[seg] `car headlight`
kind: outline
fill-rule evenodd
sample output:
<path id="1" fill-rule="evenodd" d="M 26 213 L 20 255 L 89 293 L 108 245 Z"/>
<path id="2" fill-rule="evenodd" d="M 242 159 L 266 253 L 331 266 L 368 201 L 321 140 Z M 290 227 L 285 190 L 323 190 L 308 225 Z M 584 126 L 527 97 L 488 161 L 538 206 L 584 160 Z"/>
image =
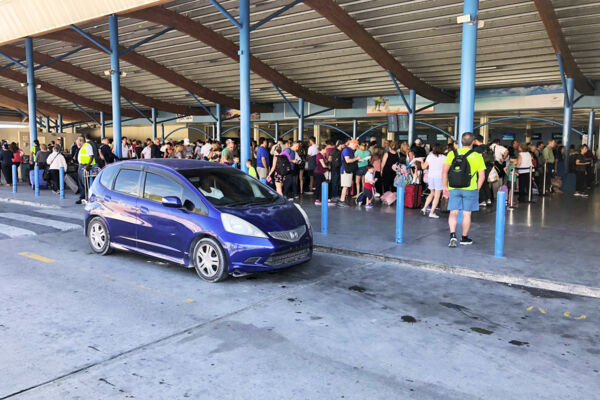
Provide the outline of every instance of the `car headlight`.
<path id="1" fill-rule="evenodd" d="M 267 238 L 266 234 L 262 232 L 259 228 L 248 222 L 243 219 L 231 214 L 221 213 L 221 218 L 223 225 L 226 231 L 232 233 L 241 235 L 248 236 L 263 238 Z"/>
<path id="2" fill-rule="evenodd" d="M 302 214 L 309 229 L 311 229 L 311 224 L 309 218 L 307 214 L 299 204 L 295 203 L 294 204 L 296 207 L 300 212 Z"/>

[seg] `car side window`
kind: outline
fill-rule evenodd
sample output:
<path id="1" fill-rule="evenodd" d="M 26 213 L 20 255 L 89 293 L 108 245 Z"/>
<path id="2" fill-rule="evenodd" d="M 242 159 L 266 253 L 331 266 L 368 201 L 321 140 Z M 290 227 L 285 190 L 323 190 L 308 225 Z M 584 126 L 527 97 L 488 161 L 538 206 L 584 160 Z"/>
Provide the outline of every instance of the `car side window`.
<path id="1" fill-rule="evenodd" d="M 116 178 L 115 181 L 113 190 L 117 192 L 123 193 L 128 195 L 137 196 L 139 192 L 139 180 L 141 171 L 125 169 L 121 169 Z"/>
<path id="2" fill-rule="evenodd" d="M 143 198 L 156 202 L 162 202 L 163 197 L 173 196 L 178 197 L 181 201 L 182 191 L 182 187 L 170 179 L 153 173 L 147 173 L 145 182 Z"/>
<path id="3" fill-rule="evenodd" d="M 100 182 L 103 186 L 107 188 L 111 188 L 114 178 L 119 168 L 115 166 L 111 166 L 113 167 L 107 167 L 103 169 L 100 178 Z"/>

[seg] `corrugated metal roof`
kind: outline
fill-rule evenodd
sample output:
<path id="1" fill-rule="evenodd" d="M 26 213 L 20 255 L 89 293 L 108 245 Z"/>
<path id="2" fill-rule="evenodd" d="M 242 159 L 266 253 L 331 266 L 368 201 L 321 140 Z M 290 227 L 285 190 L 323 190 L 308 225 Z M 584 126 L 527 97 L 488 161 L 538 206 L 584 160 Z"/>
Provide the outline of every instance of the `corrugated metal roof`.
<path id="1" fill-rule="evenodd" d="M 395 88 L 384 70 L 342 32 L 305 4 L 300 4 L 251 33 L 252 54 L 286 76 L 315 91 L 334 96 L 353 97 L 394 94 Z M 463 2 L 456 0 L 336 0 L 339 4 L 401 63 L 417 76 L 432 85 L 449 90 L 458 89 L 460 84 L 461 25 L 456 23 L 456 17 L 462 13 Z M 480 0 L 480 18 L 486 26 L 479 31 L 477 63 L 477 88 L 488 88 L 561 83 L 555 54 L 534 4 L 528 0 Z M 141 54 L 204 86 L 233 97 L 239 97 L 239 64 L 193 38 L 174 30 L 135 50 Z M 588 78 L 600 79 L 600 56 L 596 56 L 600 41 L 600 0 L 553 0 L 559 21 L 578 65 Z M 178 87 L 123 61 L 122 68 L 128 75 L 121 80 L 124 86 L 149 96 L 174 103 L 192 106 L 197 105 L 184 88 Z M 206 0 L 175 0 L 164 6 L 203 24 L 237 44 L 238 30 Z M 46 67 L 35 74 L 39 78 L 98 101 L 110 103 L 110 93 Z M 154 24 L 122 16 L 119 21 L 121 44 L 128 46 L 162 29 Z M 69 57 L 67 61 L 101 76 L 109 67 L 108 55 L 88 48 Z M 251 72 L 251 96 L 255 102 L 281 102 L 280 98 L 268 81 Z M 251 19 L 254 23 L 287 4 L 290 0 L 251 1 Z M 71 44 L 36 38 L 34 42 L 35 50 L 57 57 L 74 48 Z M 79 26 L 89 33 L 108 38 L 107 19 Z M 73 109 L 69 102 L 38 91 L 41 100 Z M 0 85 L 19 92 L 25 92 L 17 83 L 0 77 Z M 238 0 L 222 0 L 222 5 L 236 17 Z M 551 111 L 554 118 L 561 118 L 562 110 Z"/>

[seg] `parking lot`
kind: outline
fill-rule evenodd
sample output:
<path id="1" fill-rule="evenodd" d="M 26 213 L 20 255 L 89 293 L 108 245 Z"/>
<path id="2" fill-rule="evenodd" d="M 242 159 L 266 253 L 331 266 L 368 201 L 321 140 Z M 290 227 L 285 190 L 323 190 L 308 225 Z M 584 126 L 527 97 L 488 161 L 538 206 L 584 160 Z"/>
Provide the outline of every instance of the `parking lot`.
<path id="1" fill-rule="evenodd" d="M 0 273 L 3 289 L 0 295 L 0 343 L 3 371 L 0 381 L 0 398 L 38 399 L 43 398 L 142 398 L 298 399 L 369 398 L 462 399 L 477 398 L 558 398 L 589 399 L 600 398 L 598 299 L 520 288 L 318 252 L 310 263 L 284 271 L 228 280 L 218 284 L 203 283 L 191 270 L 140 256 L 118 253 L 105 257 L 93 256 L 80 229 L 64 231 L 42 231 L 34 237 L 0 239 L 4 252 Z M 26 207 L 0 204 L 0 213 L 32 214 Z M 76 217 L 48 216 L 48 226 L 55 220 L 77 224 Z"/>

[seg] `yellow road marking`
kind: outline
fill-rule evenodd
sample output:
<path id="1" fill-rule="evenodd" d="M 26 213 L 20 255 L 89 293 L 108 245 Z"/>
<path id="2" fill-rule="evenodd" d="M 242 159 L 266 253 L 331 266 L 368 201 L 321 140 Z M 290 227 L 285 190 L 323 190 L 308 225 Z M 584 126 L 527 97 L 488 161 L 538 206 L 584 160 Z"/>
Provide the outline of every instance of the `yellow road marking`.
<path id="1" fill-rule="evenodd" d="M 570 312 L 569 313 L 568 311 L 563 314 L 563 315 L 568 318 L 570 318 L 571 317 Z"/>
<path id="2" fill-rule="evenodd" d="M 189 298 L 185 300 L 185 303 L 189 303 L 194 302 L 194 300 Z"/>
<path id="3" fill-rule="evenodd" d="M 534 306 L 529 306 L 527 309 L 527 311 L 529 311 L 533 310 Z"/>
<path id="4" fill-rule="evenodd" d="M 582 316 L 576 317 L 573 319 L 580 320 L 585 319 L 588 317 L 584 314 L 580 315 Z"/>
<path id="5" fill-rule="evenodd" d="M 47 263 L 52 263 L 56 261 L 53 259 L 47 258 L 33 253 L 25 252 L 20 252 L 22 253 L 18 253 L 18 255 L 33 259 L 39 261 Z"/>
<path id="6" fill-rule="evenodd" d="M 538 307 L 538 311 L 539 309 L 540 313 L 545 314 L 547 313 L 546 310 L 542 309 L 543 308 Z"/>

